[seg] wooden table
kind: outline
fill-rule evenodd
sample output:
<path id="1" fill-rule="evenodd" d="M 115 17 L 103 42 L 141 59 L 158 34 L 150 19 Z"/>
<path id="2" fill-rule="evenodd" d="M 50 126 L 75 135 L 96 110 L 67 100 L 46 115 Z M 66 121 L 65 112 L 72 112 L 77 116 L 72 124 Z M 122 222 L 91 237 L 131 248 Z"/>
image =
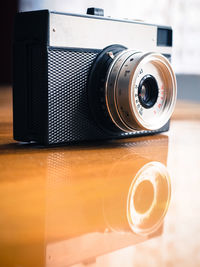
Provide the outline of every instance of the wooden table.
<path id="1" fill-rule="evenodd" d="M 184 103 L 178 103 L 171 125 L 169 133 L 149 137 L 133 138 L 106 142 L 87 143 L 56 148 L 39 148 L 35 146 L 19 144 L 12 139 L 12 121 L 11 90 L 7 88 L 0 88 L 0 267 L 21 266 L 25 267 L 102 266 L 200 266 L 200 128 L 200 109 L 198 104 Z"/>

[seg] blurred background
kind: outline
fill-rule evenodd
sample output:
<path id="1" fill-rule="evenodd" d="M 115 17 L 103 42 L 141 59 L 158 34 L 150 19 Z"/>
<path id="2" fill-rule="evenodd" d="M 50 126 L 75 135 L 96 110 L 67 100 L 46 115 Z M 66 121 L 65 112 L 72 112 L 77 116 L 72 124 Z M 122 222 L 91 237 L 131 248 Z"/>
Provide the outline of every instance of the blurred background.
<path id="1" fill-rule="evenodd" d="M 105 16 L 143 20 L 157 24 L 171 25 L 174 31 L 172 64 L 177 75 L 178 89 L 178 98 L 182 100 L 188 100 L 198 102 L 200 102 L 200 14 L 200 0 L 142 0 L 138 1 L 130 0 L 60 0 L 14 0 L 12 1 L 3 1 L 1 10 L 3 10 L 1 17 L 1 25 L 3 25 L 3 31 L 0 53 L 1 57 L 0 70 L 0 84 L 12 84 L 12 76 L 11 72 L 12 66 L 12 35 L 14 18 L 14 14 L 18 11 L 27 11 L 41 9 L 47 9 L 64 12 L 85 14 L 88 7 L 94 7 L 103 8 Z"/>

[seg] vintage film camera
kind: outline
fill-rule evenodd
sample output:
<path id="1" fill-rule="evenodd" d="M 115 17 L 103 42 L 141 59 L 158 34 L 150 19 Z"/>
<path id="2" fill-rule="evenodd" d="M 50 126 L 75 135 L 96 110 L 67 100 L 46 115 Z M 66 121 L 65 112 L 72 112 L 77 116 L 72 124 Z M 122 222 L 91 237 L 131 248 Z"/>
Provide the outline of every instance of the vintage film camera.
<path id="1" fill-rule="evenodd" d="M 122 20 L 92 15 L 65 14 L 46 10 L 27 12 L 17 14 L 16 18 L 14 40 L 14 77 L 13 96 L 14 140 L 29 142 L 33 141 L 42 145 L 60 144 L 75 141 L 109 139 L 119 138 L 153 134 L 169 130 L 169 120 L 174 109 L 176 100 L 176 80 L 175 75 L 170 64 L 172 44 L 172 29 L 168 27 L 155 25 L 129 20 Z"/>

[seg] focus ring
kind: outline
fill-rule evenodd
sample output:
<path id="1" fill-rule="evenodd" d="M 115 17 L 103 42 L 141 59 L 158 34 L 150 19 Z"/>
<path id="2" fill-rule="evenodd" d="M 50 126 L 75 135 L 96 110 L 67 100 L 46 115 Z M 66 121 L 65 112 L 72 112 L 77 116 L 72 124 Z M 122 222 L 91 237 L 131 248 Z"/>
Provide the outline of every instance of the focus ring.
<path id="1" fill-rule="evenodd" d="M 125 59 L 130 56 L 133 52 L 131 51 L 126 50 L 119 54 L 115 59 L 111 65 L 108 72 L 107 76 L 105 92 L 105 96 L 107 108 L 111 118 L 116 125 L 121 129 L 126 132 L 129 132 L 133 130 L 122 120 L 122 119 L 119 113 L 119 110 L 118 105 L 116 101 L 116 92 L 115 88 L 118 86 L 117 83 L 119 74 L 122 67 Z"/>

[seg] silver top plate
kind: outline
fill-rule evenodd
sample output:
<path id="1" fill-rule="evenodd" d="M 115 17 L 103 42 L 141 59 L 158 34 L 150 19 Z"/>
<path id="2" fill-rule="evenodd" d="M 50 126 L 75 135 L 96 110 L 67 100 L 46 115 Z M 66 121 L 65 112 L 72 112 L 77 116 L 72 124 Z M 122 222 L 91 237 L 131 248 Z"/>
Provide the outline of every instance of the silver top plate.
<path id="1" fill-rule="evenodd" d="M 171 47 L 157 47 L 157 25 L 151 25 L 126 21 L 109 20 L 98 18 L 94 19 L 87 16 L 78 16 L 68 15 L 62 14 L 50 13 L 49 26 L 49 45 L 55 47 L 67 47 L 80 48 L 97 49 L 101 49 L 112 44 L 120 44 L 132 49 L 143 51 L 153 51 L 161 53 L 171 54 Z"/>

